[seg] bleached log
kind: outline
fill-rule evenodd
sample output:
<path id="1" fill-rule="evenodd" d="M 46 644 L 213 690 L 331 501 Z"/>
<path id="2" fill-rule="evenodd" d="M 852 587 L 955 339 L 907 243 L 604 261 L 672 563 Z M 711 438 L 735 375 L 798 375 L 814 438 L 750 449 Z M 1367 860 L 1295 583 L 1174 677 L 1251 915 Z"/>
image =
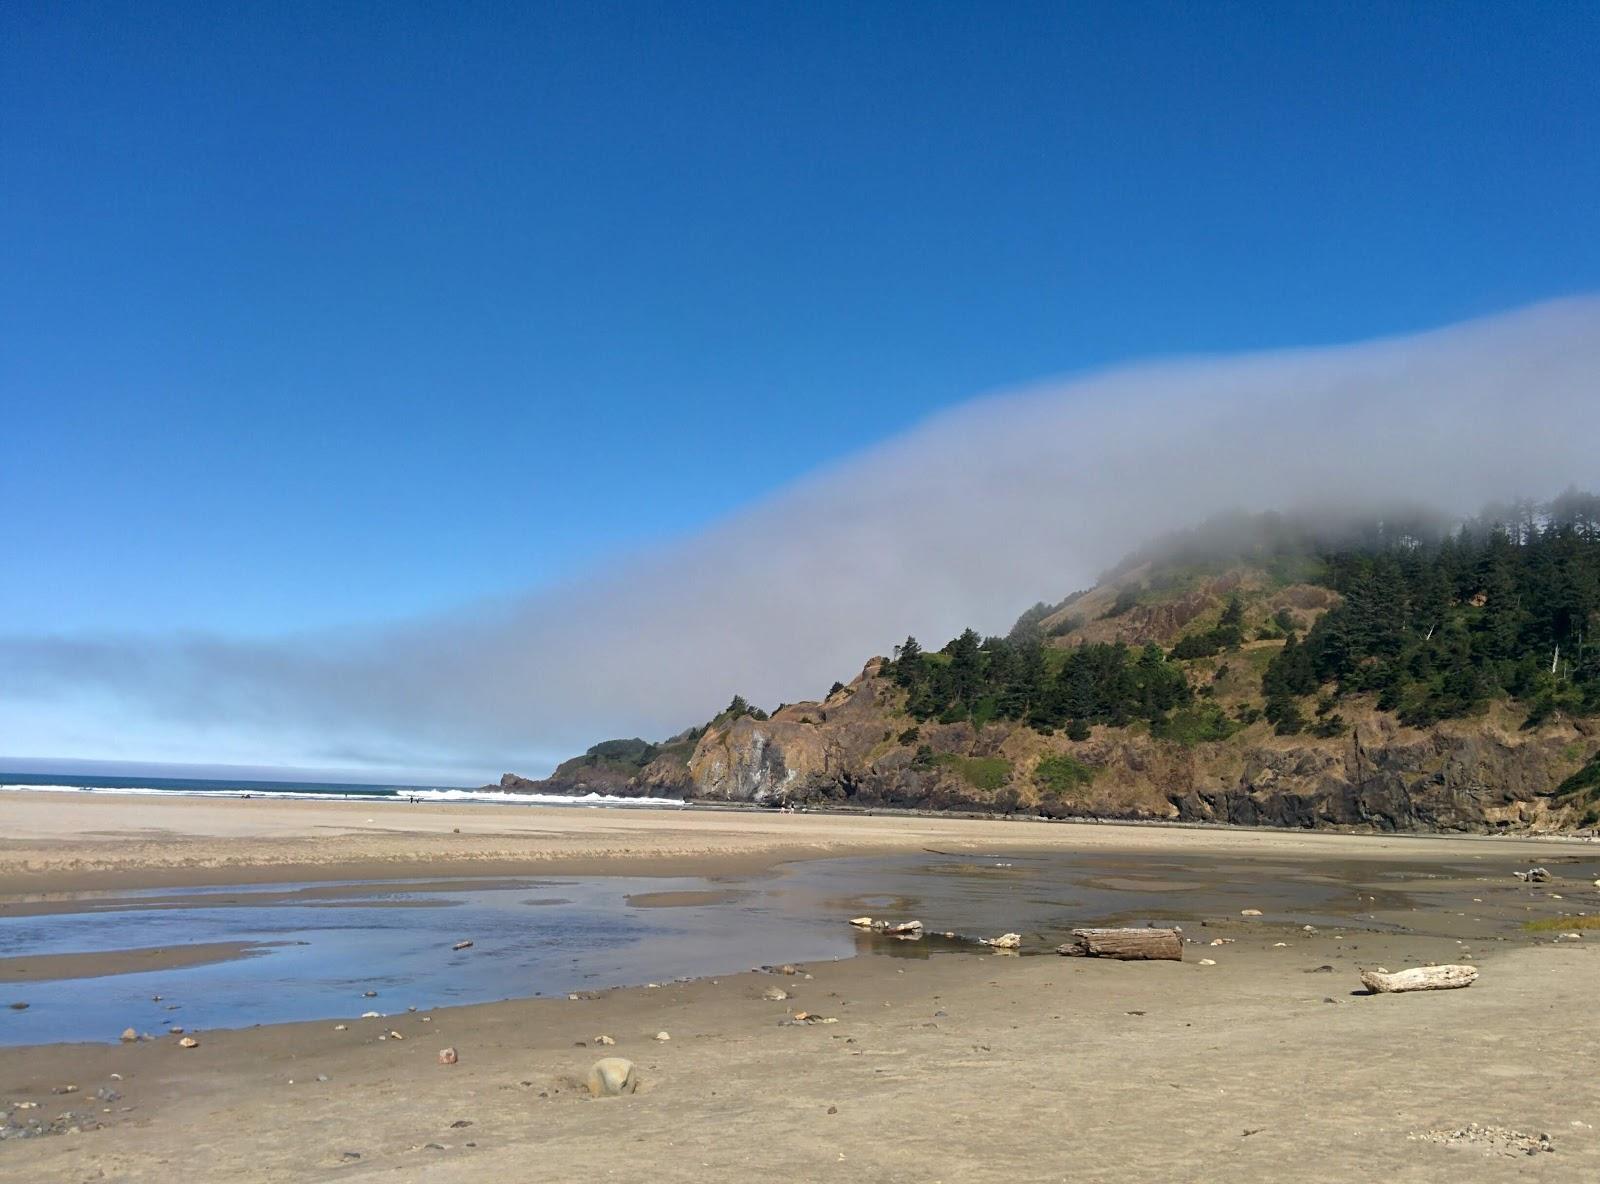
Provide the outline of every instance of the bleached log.
<path id="1" fill-rule="evenodd" d="M 1360 975 L 1362 983 L 1374 992 L 1387 993 L 1465 988 L 1473 984 L 1478 975 L 1478 969 L 1472 965 L 1455 964 L 1449 965 L 1413 968 L 1398 972 L 1362 971 Z"/>
<path id="2" fill-rule="evenodd" d="M 1072 930 L 1074 942 L 1058 947 L 1058 953 L 1069 956 L 1103 957 L 1121 960 L 1182 960 L 1183 945 L 1180 933 L 1176 929 L 1146 928 L 1102 928 Z"/>

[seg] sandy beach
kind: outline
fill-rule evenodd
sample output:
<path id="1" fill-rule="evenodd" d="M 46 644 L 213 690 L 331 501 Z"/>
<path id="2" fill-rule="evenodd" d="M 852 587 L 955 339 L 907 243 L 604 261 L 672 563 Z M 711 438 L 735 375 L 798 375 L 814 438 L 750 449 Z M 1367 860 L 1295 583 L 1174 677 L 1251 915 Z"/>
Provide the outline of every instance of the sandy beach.
<path id="1" fill-rule="evenodd" d="M 1119 853 L 1130 863 L 1183 858 L 1225 877 L 1257 863 L 1320 883 L 1333 869 L 1373 911 L 1310 931 L 1290 910 L 1248 919 L 1231 907 L 1187 924 L 1184 962 L 1135 963 L 915 949 L 917 956 L 861 956 L 659 985 L 356 1018 L 201 1032 L 193 1049 L 164 1034 L 151 1042 L 16 1046 L 0 1050 L 0 1100 L 13 1120 L 74 1114 L 58 1134 L 0 1142 L 0 1181 L 316 1180 L 477 1181 L 652 1180 L 1097 1181 L 1591 1180 L 1600 1174 L 1600 1089 L 1585 1031 L 1600 963 L 1592 943 L 1523 923 L 1600 911 L 1596 847 L 1575 842 L 1061 825 L 959 819 L 161 799 L 11 794 L 0 799 L 0 917 L 95 908 L 103 893 L 190 885 L 467 876 L 757 874 L 780 863 L 922 851 Z M 1483 976 L 1468 990 L 1394 996 L 1365 995 L 1357 969 L 1459 961 L 1468 954 Z M 634 1097 L 591 1101 L 580 1082 L 600 1055 L 632 1058 L 644 1085 Z M 640 895 L 652 914 L 716 900 Z M 1552 882 L 1529 886 L 1510 874 L 1535 863 L 1551 868 Z M 7 981 L 28 981 L 24 954 Z M 835 1022 L 794 1023 L 800 1010 Z"/>

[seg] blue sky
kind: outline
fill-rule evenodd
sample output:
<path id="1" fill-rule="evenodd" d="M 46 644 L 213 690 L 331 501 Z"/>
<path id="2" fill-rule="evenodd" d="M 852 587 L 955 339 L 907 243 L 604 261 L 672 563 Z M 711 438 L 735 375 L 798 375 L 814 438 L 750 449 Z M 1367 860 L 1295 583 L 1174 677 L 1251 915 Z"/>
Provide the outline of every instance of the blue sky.
<path id="1" fill-rule="evenodd" d="M 2 412 L 0 625 L 10 637 L 197 630 L 246 639 L 406 618 L 565 581 L 641 548 L 666 545 L 976 393 L 1136 358 L 1337 342 L 1419 329 L 1599 286 L 1600 9 L 1584 5 L 761 4 L 317 5 L 10 5 L 0 17 L 0 408 Z"/>

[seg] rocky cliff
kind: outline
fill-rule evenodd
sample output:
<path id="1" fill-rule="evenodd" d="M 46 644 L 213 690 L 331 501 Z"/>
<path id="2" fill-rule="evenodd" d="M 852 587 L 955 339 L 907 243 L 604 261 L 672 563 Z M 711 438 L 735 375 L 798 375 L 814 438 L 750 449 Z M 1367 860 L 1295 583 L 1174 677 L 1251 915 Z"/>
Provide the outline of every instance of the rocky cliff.
<path id="1" fill-rule="evenodd" d="M 1005 720 L 939 722 L 909 714 L 906 689 L 890 676 L 888 659 L 874 657 L 854 680 L 819 700 L 783 705 L 768 716 L 739 707 L 661 746 L 635 741 L 609 742 L 561 766 L 545 781 L 503 778 L 502 790 L 666 796 L 738 803 L 924 809 L 1304 827 L 1358 827 L 1386 831 L 1571 829 L 1600 823 L 1600 793 L 1579 770 L 1600 770 L 1600 720 L 1558 713 L 1529 728 L 1526 712 L 1499 701 L 1472 717 L 1408 728 L 1367 694 L 1339 697 L 1336 729 L 1281 736 L 1261 715 L 1261 672 L 1283 646 L 1281 628 L 1305 628 L 1340 600 L 1331 590 L 1243 568 L 1187 581 L 1145 568 L 1127 574 L 1149 593 L 1133 605 L 1117 587 L 1104 586 L 1035 612 L 1033 626 L 1057 651 L 1099 642 L 1170 645 L 1177 636 L 1215 624 L 1226 602 L 1246 604 L 1249 639 L 1224 653 L 1181 664 L 1200 705 L 1226 714 L 1232 730 L 1223 740 L 1162 737 L 1144 722 L 1064 731 Z"/>

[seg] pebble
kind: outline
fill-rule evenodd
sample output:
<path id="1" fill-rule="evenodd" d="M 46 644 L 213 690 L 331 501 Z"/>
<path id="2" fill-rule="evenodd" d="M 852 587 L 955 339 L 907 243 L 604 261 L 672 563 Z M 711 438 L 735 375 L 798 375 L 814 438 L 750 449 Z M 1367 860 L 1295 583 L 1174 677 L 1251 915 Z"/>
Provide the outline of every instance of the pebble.
<path id="1" fill-rule="evenodd" d="M 122 1032 L 120 1038 L 121 1042 L 133 1042 L 138 1040 L 139 1034 L 135 1028 L 129 1027 Z"/>
<path id="2" fill-rule="evenodd" d="M 615 1039 L 608 1035 L 599 1035 L 594 1038 L 594 1042 L 599 1045 L 610 1046 L 615 1045 Z"/>
<path id="3" fill-rule="evenodd" d="M 1241 911 L 1240 915 L 1247 917 L 1258 917 L 1264 915 L 1260 909 L 1248 908 Z"/>
<path id="4" fill-rule="evenodd" d="M 768 1001 L 782 1001 L 786 1000 L 790 997 L 787 991 L 781 988 L 773 986 L 767 988 L 763 991 L 762 998 Z"/>
<path id="5" fill-rule="evenodd" d="M 437 1055 L 438 1063 L 442 1065 L 455 1065 L 458 1061 L 458 1054 L 455 1048 L 450 1047 L 439 1050 Z"/>
<path id="6" fill-rule="evenodd" d="M 186 1049 L 192 1049 L 199 1046 L 199 1041 L 192 1037 L 185 1036 L 178 1041 L 179 1046 Z"/>
<path id="7" fill-rule="evenodd" d="M 659 1042 L 665 1042 L 671 1039 L 670 1035 L 666 1030 L 656 1032 L 654 1039 Z"/>
<path id="8" fill-rule="evenodd" d="M 1198 965 L 1205 966 L 1214 966 L 1218 964 L 1212 959 L 1207 958 L 1199 960 Z"/>
<path id="9" fill-rule="evenodd" d="M 333 1031 L 344 1031 L 348 1030 L 348 1025 L 341 1023 L 334 1026 Z"/>

